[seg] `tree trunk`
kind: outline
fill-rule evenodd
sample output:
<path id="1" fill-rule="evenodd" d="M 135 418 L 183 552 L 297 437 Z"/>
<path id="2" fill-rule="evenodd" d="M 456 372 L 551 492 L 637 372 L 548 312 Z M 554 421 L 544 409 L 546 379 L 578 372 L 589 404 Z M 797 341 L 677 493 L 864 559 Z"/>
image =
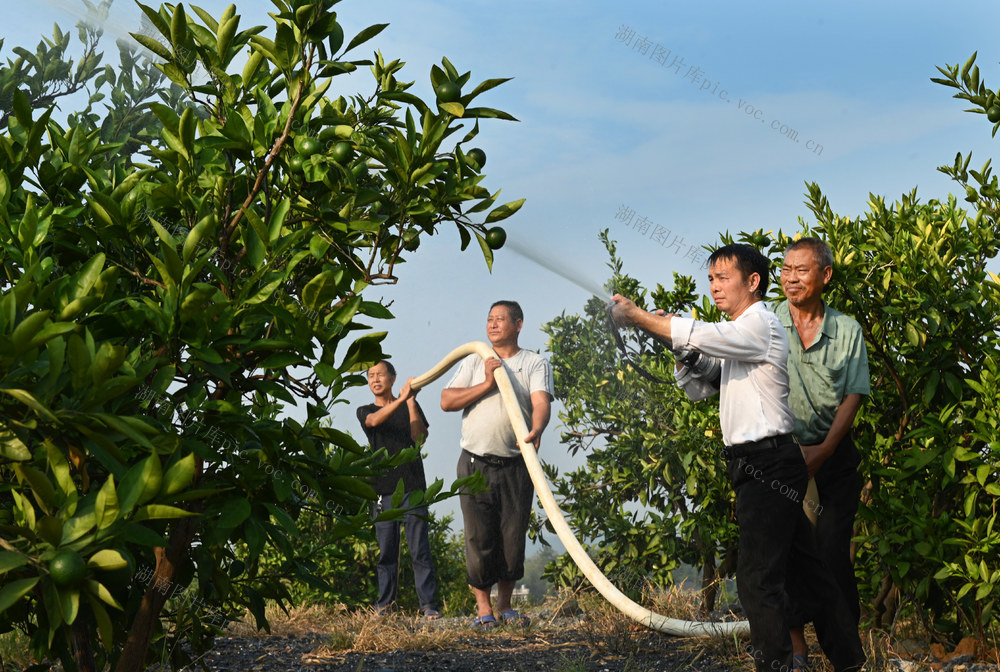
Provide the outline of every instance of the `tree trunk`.
<path id="1" fill-rule="evenodd" d="M 196 528 L 195 518 L 185 518 L 180 521 L 171 536 L 169 548 L 160 547 L 155 549 L 157 560 L 154 576 L 147 588 L 129 633 L 128 639 L 114 672 L 142 672 L 145 668 L 145 659 L 161 610 L 166 602 L 181 563 L 186 559 Z"/>
<path id="2" fill-rule="evenodd" d="M 93 653 L 91 633 L 85 621 L 79 613 L 72 626 L 72 636 L 74 656 L 78 672 L 96 672 L 96 665 Z"/>
<path id="3" fill-rule="evenodd" d="M 715 569 L 715 557 L 714 553 L 709 553 L 705 559 L 703 567 L 702 585 L 703 595 L 702 610 L 706 615 L 715 609 L 715 604 L 718 592 L 718 588 L 717 577 Z"/>
<path id="4" fill-rule="evenodd" d="M 891 627 L 899 607 L 898 601 L 899 595 L 899 589 L 892 581 L 891 577 L 886 575 L 882 581 L 879 593 L 875 598 L 872 605 L 875 616 L 875 623 L 877 627 L 884 629 Z"/>

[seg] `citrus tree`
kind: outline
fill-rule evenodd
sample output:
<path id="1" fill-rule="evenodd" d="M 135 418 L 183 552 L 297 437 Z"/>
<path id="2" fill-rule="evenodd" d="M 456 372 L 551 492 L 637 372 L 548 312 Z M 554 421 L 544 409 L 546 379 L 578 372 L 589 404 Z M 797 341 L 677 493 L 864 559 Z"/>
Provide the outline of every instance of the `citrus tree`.
<path id="1" fill-rule="evenodd" d="M 302 557 L 295 520 L 305 511 L 324 515 L 340 541 L 368 524 L 369 479 L 379 458 L 322 419 L 346 387 L 365 382 L 359 372 L 382 357 L 382 332 L 372 332 L 369 321 L 393 318 L 386 306 L 364 299 L 366 287 L 398 281 L 398 268 L 424 237 L 456 225 L 463 251 L 475 236 L 489 265 L 487 228 L 517 211 L 520 201 L 495 207 L 496 195 L 482 186 L 485 152 L 466 152 L 482 118 L 514 119 L 500 110 L 472 106 L 476 97 L 506 81 L 492 78 L 475 86 L 446 59 L 429 74 L 438 98 L 428 103 L 409 91 L 398 60 L 350 58 L 346 55 L 386 27 L 379 23 L 346 40 L 331 0 L 276 0 L 271 25 L 246 27 L 232 5 L 219 17 L 182 5 L 140 6 L 152 30 L 133 34 L 143 52 L 122 46 L 118 65 L 102 65 L 98 30 L 80 27 L 84 55 L 69 61 L 69 39 L 59 28 L 33 52 L 20 48 L 0 71 L 0 95 L 10 96 L 0 133 L 0 627 L 22 629 L 38 654 L 60 658 L 65 669 L 140 670 L 159 658 L 177 667 L 206 646 L 228 614 L 248 608 L 265 628 L 264 600 L 288 600 L 287 578 L 312 582 L 315 566 Z M 364 66 L 374 77 L 367 93 L 347 96 L 333 85 Z M 277 548 L 287 559 L 276 572 L 258 563 L 265 548 Z M 439 480 L 424 493 L 429 502 L 450 494 Z M 414 448 L 378 468 L 417 456 Z M 79 100 L 83 109 L 56 110 Z"/>

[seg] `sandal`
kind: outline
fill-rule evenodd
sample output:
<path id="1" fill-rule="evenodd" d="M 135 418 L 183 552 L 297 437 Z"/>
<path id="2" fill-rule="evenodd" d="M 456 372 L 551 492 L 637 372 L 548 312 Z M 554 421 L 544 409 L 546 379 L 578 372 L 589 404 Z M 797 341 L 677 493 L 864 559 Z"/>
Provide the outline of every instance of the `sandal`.
<path id="1" fill-rule="evenodd" d="M 508 624 L 519 625 L 526 628 L 530 622 L 530 618 L 522 615 L 515 609 L 510 609 L 505 611 L 501 615 L 501 619 L 504 624 Z"/>
<path id="2" fill-rule="evenodd" d="M 495 628 L 498 624 L 495 618 L 491 615 L 487 615 L 476 617 L 473 622 L 472 627 L 479 630 L 486 630 Z"/>
<path id="3" fill-rule="evenodd" d="M 433 608 L 428 608 L 423 610 L 423 615 L 425 619 L 430 620 L 436 620 L 441 618 L 441 613 L 437 610 Z"/>

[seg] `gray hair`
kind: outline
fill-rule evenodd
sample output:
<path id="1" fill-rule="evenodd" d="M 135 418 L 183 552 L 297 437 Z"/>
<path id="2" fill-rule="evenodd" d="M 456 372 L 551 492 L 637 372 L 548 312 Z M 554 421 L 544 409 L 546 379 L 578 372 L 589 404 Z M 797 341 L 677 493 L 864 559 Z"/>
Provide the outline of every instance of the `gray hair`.
<path id="1" fill-rule="evenodd" d="M 786 257 L 791 252 L 800 248 L 806 248 L 812 251 L 815 259 L 821 269 L 828 266 L 832 268 L 833 264 L 833 257 L 832 252 L 828 244 L 819 238 L 811 237 L 804 237 L 793 242 L 786 248 L 785 253 Z"/>

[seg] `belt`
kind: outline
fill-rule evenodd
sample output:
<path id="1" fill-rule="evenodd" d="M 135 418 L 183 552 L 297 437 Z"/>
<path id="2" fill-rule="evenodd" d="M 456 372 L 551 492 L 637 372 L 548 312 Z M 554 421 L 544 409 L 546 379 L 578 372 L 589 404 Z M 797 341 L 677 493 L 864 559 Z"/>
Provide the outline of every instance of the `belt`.
<path id="1" fill-rule="evenodd" d="M 471 464 L 478 460 L 491 466 L 504 467 L 523 459 L 519 456 L 509 457 L 505 457 L 490 455 L 483 455 L 475 454 L 463 449 L 463 453 L 469 456 Z"/>
<path id="2" fill-rule="evenodd" d="M 748 442 L 731 446 L 725 446 L 723 449 L 723 457 L 728 460 L 745 456 L 765 450 L 775 450 L 787 445 L 795 445 L 795 441 L 790 433 L 768 437 L 757 441 Z"/>

